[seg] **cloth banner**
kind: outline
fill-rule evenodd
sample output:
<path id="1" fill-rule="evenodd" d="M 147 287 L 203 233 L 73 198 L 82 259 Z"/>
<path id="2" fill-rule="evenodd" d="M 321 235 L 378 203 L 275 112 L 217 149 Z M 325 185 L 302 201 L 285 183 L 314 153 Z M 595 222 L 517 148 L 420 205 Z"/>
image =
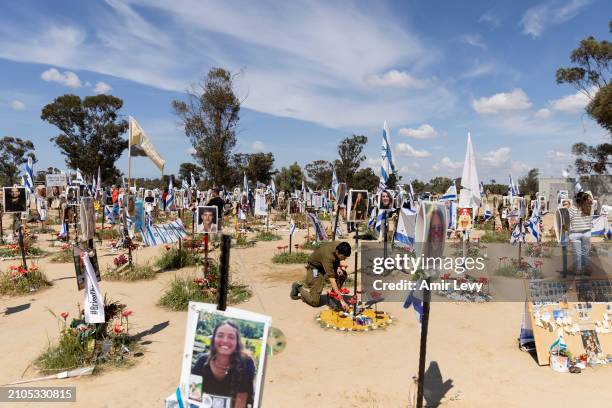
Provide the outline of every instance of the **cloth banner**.
<path id="1" fill-rule="evenodd" d="M 417 214 L 416 212 L 406 208 L 402 208 L 399 214 L 399 218 L 397 226 L 397 230 L 395 234 L 394 240 L 397 245 L 405 247 L 407 246 L 411 246 L 414 244 L 416 228 L 416 218 Z"/>
<path id="2" fill-rule="evenodd" d="M 526 301 L 524 305 L 524 311 L 521 326 L 519 338 L 519 344 L 522 348 L 525 344 L 536 341 L 534 339 L 533 329 L 530 316 L 529 315 L 528 304 Z"/>
<path id="3" fill-rule="evenodd" d="M 40 221 L 44 221 L 47 219 L 48 211 L 46 199 L 42 197 L 37 197 L 36 199 L 36 203 L 37 211 L 39 215 L 40 219 Z"/>
<path id="4" fill-rule="evenodd" d="M 167 223 L 156 225 L 145 223 L 139 231 L 143 239 L 144 246 L 155 246 L 157 245 L 174 243 L 186 237 L 187 233 L 181 220 L 177 219 L 178 220 Z"/>
<path id="5" fill-rule="evenodd" d="M 129 119 L 130 123 L 129 132 L 130 152 L 132 156 L 146 156 L 163 172 L 166 161 L 158 153 L 148 137 L 135 119 L 131 117 Z"/>
<path id="6" fill-rule="evenodd" d="M 89 324 L 94 323 L 104 323 L 105 321 L 104 308 L 103 299 L 101 295 L 95 271 L 87 252 L 83 250 L 81 257 L 85 266 L 85 284 L 84 307 L 85 322 Z"/>
<path id="7" fill-rule="evenodd" d="M 85 241 L 89 240 L 94 238 L 96 225 L 95 220 L 95 213 L 93 201 L 93 197 L 83 197 L 81 200 L 80 211 L 81 239 Z"/>
<path id="8" fill-rule="evenodd" d="M 609 229 L 607 215 L 600 215 L 596 216 L 593 216 L 592 220 L 591 235 L 594 236 L 605 236 Z"/>
<path id="9" fill-rule="evenodd" d="M 322 223 L 315 214 L 309 213 L 308 212 L 308 217 L 315 230 L 316 233 L 317 241 L 321 240 L 322 241 L 327 241 L 328 237 L 326 233 Z"/>
<path id="10" fill-rule="evenodd" d="M 261 193 L 257 193 L 255 197 L 255 215 L 258 216 L 267 216 L 268 214 L 268 207 L 265 199 L 265 195 Z"/>

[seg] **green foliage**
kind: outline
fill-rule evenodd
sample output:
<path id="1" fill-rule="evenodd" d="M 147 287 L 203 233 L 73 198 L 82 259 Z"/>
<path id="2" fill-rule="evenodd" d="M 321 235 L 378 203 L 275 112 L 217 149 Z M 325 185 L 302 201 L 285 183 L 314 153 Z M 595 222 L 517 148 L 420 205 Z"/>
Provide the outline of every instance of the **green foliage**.
<path id="1" fill-rule="evenodd" d="M 332 179 L 333 170 L 333 166 L 330 162 L 323 160 L 316 160 L 305 165 L 305 169 L 309 177 L 312 181 L 311 185 L 312 185 L 314 189 L 326 189 L 330 188 Z"/>
<path id="2" fill-rule="evenodd" d="M 197 265 L 201 263 L 201 258 L 199 254 L 188 251 L 184 249 L 173 248 L 168 250 L 159 258 L 155 262 L 156 266 L 163 271 L 174 269 L 179 269 L 184 267 Z"/>
<path id="3" fill-rule="evenodd" d="M 513 278 L 528 279 L 538 279 L 543 276 L 540 270 L 530 266 L 524 261 L 522 261 L 519 267 L 518 262 L 515 258 L 510 263 L 506 263 L 498 268 L 495 272 L 495 275 Z"/>
<path id="4" fill-rule="evenodd" d="M 167 309 L 177 311 L 187 310 L 189 301 L 209 303 L 216 303 L 217 298 L 218 276 L 218 267 L 211 263 L 207 277 L 197 279 L 194 275 L 185 277 L 176 276 L 174 280 L 170 283 L 159 301 L 159 305 Z M 248 286 L 233 283 L 229 283 L 227 304 L 237 304 L 245 301 L 251 297 L 252 293 Z"/>
<path id="5" fill-rule="evenodd" d="M 128 130 L 128 122 L 124 119 L 119 119 L 119 111 L 123 105 L 123 101 L 116 97 L 104 94 L 86 97 L 82 100 L 78 95 L 67 94 L 57 98 L 51 103 L 42 108 L 41 119 L 55 126 L 62 132 L 51 139 L 66 157 L 66 163 L 70 169 L 80 169 L 85 176 L 95 175 L 100 167 L 104 184 L 109 184 L 115 181 L 122 175 L 116 165 L 119 158 L 128 146 L 128 141 L 120 136 Z"/>
<path id="6" fill-rule="evenodd" d="M 486 231 L 480 238 L 480 242 L 485 243 L 508 243 L 510 238 L 508 232 L 500 231 Z"/>
<path id="7" fill-rule="evenodd" d="M 26 272 L 20 267 L 0 273 L 0 295 L 7 295 L 14 296 L 27 294 L 52 285 L 44 273 L 35 266 L 30 266 L 28 271 Z"/>
<path id="8" fill-rule="evenodd" d="M 375 174 L 373 170 L 369 166 L 368 168 L 360 169 L 353 174 L 352 179 L 352 184 L 349 186 L 354 189 L 364 190 L 371 191 L 376 191 L 379 184 L 379 176 Z"/>
<path id="9" fill-rule="evenodd" d="M 150 265 L 134 265 L 130 266 L 125 266 L 121 268 L 117 268 L 113 266 L 109 266 L 106 272 L 103 276 L 103 279 L 111 281 L 128 281 L 128 282 L 144 280 L 151 280 L 157 275 Z"/>
<path id="10" fill-rule="evenodd" d="M 531 197 L 535 197 L 536 194 L 539 190 L 538 180 L 539 172 L 538 168 L 532 168 L 525 177 L 519 179 L 519 188 L 521 192 L 525 194 L 529 194 Z"/>
<path id="11" fill-rule="evenodd" d="M 256 235 L 254 239 L 258 241 L 275 241 L 280 240 L 283 238 L 282 237 L 272 232 L 263 231 Z"/>
<path id="12" fill-rule="evenodd" d="M 303 252 L 294 252 L 290 253 L 288 252 L 284 252 L 273 256 L 272 262 L 278 264 L 303 264 L 307 262 L 309 258 L 310 254 Z"/>
<path id="13" fill-rule="evenodd" d="M 318 249 L 321 245 L 321 242 L 314 240 L 307 240 L 302 244 L 301 248 L 305 250 L 314 250 Z"/>
<path id="14" fill-rule="evenodd" d="M 118 230 L 114 228 L 110 229 L 98 230 L 96 233 L 99 239 L 104 240 L 117 240 L 120 236 L 120 234 Z"/>
<path id="15" fill-rule="evenodd" d="M 234 154 L 232 158 L 232 167 L 234 171 L 233 185 L 242 185 L 244 175 L 246 172 L 247 180 L 251 182 L 251 183 L 260 182 L 268 184 L 273 174 L 274 161 L 274 157 L 273 153 L 260 153 L 251 154 L 239 153 Z"/>
<path id="16" fill-rule="evenodd" d="M 194 163 L 186 162 L 180 164 L 179 169 L 179 174 L 178 176 L 181 180 L 185 180 L 190 186 L 191 178 L 191 174 L 193 174 L 194 179 L 196 183 L 203 177 L 204 169 L 196 164 Z"/>
<path id="17" fill-rule="evenodd" d="M 195 151 L 193 156 L 206 171 L 205 177 L 215 186 L 231 185 L 232 171 L 230 164 L 230 154 L 236 143 L 236 129 L 239 120 L 240 102 L 233 90 L 233 76 L 230 72 L 222 68 L 212 68 L 203 83 L 193 87 L 186 95 L 187 101 L 174 100 L 171 105 L 178 117 L 182 120 L 186 135 L 190 140 Z"/>
<path id="18" fill-rule="evenodd" d="M 67 250 L 62 250 L 53 254 L 49 259 L 50 262 L 55 263 L 71 263 L 74 261 L 73 258 L 73 250 L 71 249 L 65 249 Z"/>
<path id="19" fill-rule="evenodd" d="M 295 162 L 288 167 L 282 167 L 280 171 L 276 174 L 275 179 L 275 184 L 279 191 L 285 191 L 292 192 L 301 188 L 301 184 L 303 179 L 304 179 L 304 175 L 301 168 L 297 162 Z"/>
<path id="20" fill-rule="evenodd" d="M 34 145 L 31 141 L 14 137 L 6 136 L 0 139 L 0 186 L 11 186 L 18 182 L 18 175 L 22 166 L 27 163 L 28 157 L 32 158 L 34 163 L 37 161 L 34 152 Z"/>
<path id="21" fill-rule="evenodd" d="M 35 361 L 35 366 L 44 372 L 58 372 L 92 365 L 96 365 L 96 369 L 106 365 L 117 367 L 130 366 L 133 362 L 134 353 L 141 349 L 129 334 L 129 316 L 122 315 L 124 311 L 131 313 L 126 307 L 115 302 L 108 303 L 105 298 L 104 307 L 106 322 L 101 324 L 87 324 L 84 320 L 83 310 L 79 310 L 79 318 L 73 318 L 69 325 L 67 319 L 61 319 L 51 311 L 54 317 L 59 321 L 61 326 L 59 338 L 56 344 L 49 343 L 46 348 Z"/>
<path id="22" fill-rule="evenodd" d="M 334 162 L 334 164 L 339 182 L 346 182 L 349 188 L 354 188 L 353 177 L 366 157 L 363 153 L 363 150 L 368 140 L 366 136 L 360 135 L 353 135 L 342 140 L 338 146 L 338 153 L 339 159 Z"/>

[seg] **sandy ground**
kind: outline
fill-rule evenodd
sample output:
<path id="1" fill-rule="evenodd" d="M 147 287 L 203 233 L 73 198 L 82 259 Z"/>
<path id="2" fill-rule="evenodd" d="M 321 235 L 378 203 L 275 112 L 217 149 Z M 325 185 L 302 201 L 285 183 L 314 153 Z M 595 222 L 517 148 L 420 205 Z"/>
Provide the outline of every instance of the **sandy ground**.
<path id="1" fill-rule="evenodd" d="M 231 250 L 232 277 L 249 283 L 255 296 L 239 307 L 273 316 L 273 325 L 285 333 L 288 343 L 284 352 L 267 358 L 262 407 L 407 407 L 412 376 L 416 374 L 418 364 L 419 326 L 412 310 L 404 310 L 399 303 L 385 303 L 382 308 L 396 317 L 394 324 L 385 331 L 356 334 L 322 330 L 315 321 L 316 310 L 299 301 L 290 300 L 288 294 L 291 282 L 302 278 L 303 266 L 276 266 L 269 261 L 276 249 L 278 242 L 258 242 L 254 248 Z M 579 375 L 559 374 L 546 367 L 540 367 L 529 354 L 519 351 L 516 343 L 524 304 L 491 302 L 486 304 L 432 303 L 426 365 L 438 365 L 443 379 L 428 379 L 428 386 L 433 394 L 450 387 L 441 402 L 442 407 L 515 407 L 561 406 L 604 407 L 612 380 L 612 367 L 589 369 Z M 131 322 L 131 332 L 136 333 L 167 322 L 166 328 L 145 337 L 145 355 L 132 368 L 107 370 L 98 376 L 33 383 L 39 386 L 77 386 L 77 402 L 66 404 L 53 403 L 53 407 L 162 407 L 164 399 L 174 391 L 179 380 L 187 312 L 168 312 L 156 305 L 165 287 L 175 274 L 193 273 L 194 267 L 160 274 L 152 281 L 129 283 L 102 281 L 101 288 L 110 298 L 127 304 L 135 312 Z M 14 298 L 0 298 L 0 313 L 11 307 L 29 305 L 28 309 L 8 315 L 0 314 L 0 384 L 38 376 L 30 365 L 48 342 L 56 338 L 59 324 L 48 311 L 74 313 L 84 294 L 77 291 L 72 264 L 53 264 L 41 259 L 38 263 L 54 284 L 52 288 L 31 295 Z M 136 263 L 151 261 L 164 247 L 136 250 Z M 102 269 L 112 261 L 112 256 L 100 250 L 99 258 Z M 298 231 L 294 242 L 302 242 L 307 231 Z M 16 262 L 0 262 L 0 270 Z M 50 235 L 40 237 L 43 249 Z M 46 404 L 22 404 L 18 406 L 50 406 Z"/>

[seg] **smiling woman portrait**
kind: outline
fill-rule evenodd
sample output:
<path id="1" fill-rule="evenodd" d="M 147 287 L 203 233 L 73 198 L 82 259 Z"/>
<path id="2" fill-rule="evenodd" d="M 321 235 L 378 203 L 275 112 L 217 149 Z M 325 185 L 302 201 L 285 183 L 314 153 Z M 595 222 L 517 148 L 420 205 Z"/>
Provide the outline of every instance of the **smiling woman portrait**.
<path id="1" fill-rule="evenodd" d="M 231 398 L 230 407 L 235 408 L 244 408 L 253 403 L 255 370 L 255 364 L 250 355 L 245 351 L 238 326 L 230 321 L 225 321 L 218 324 L 214 329 L 211 340 L 210 351 L 199 356 L 190 373 L 202 377 L 202 393 L 211 395 Z"/>

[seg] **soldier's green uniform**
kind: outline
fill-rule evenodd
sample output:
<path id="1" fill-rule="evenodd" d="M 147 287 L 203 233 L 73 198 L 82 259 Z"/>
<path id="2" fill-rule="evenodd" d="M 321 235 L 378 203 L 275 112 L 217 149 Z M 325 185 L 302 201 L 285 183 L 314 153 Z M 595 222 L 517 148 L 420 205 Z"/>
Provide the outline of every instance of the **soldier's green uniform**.
<path id="1" fill-rule="evenodd" d="M 308 304 L 314 307 L 321 307 L 321 294 L 325 285 L 326 280 L 330 280 L 330 277 L 334 277 L 339 289 L 345 280 L 345 275 L 338 277 L 336 273 L 341 261 L 335 255 L 337 242 L 330 242 L 323 245 L 314 251 L 309 258 L 306 268 L 306 274 L 304 284 L 299 288 L 299 292 L 303 301 Z"/>

